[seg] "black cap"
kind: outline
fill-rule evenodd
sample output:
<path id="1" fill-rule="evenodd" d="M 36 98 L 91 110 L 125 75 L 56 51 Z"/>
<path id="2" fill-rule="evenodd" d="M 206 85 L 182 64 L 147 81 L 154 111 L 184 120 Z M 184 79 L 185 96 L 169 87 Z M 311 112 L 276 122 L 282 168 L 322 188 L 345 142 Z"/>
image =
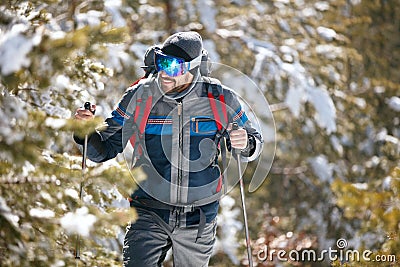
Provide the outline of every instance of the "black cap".
<path id="1" fill-rule="evenodd" d="M 187 32 L 179 32 L 174 34 L 167 38 L 163 45 L 161 49 L 165 54 L 182 58 L 187 62 L 192 60 L 200 55 L 203 47 L 202 42 L 202 38 L 198 33 L 193 31 Z"/>

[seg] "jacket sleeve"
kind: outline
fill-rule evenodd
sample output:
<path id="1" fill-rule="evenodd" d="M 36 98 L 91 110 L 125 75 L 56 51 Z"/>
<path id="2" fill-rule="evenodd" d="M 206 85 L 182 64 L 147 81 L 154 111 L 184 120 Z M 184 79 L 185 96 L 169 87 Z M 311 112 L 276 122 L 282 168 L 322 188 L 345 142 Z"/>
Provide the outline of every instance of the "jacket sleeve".
<path id="1" fill-rule="evenodd" d="M 228 88 L 224 88 L 224 92 L 226 103 L 228 107 L 228 116 L 229 122 L 236 122 L 241 127 L 245 128 L 247 132 L 248 136 L 248 144 L 246 148 L 242 150 L 241 154 L 242 158 L 242 161 L 252 161 L 256 159 L 260 154 L 262 150 L 263 146 L 263 140 L 262 136 L 252 125 L 252 123 L 247 116 L 247 115 L 239 101 L 236 93 Z"/>
<path id="2" fill-rule="evenodd" d="M 127 90 L 118 104 L 112 112 L 110 117 L 105 120 L 104 125 L 97 130 L 88 137 L 87 157 L 94 162 L 104 162 L 117 156 L 117 154 L 122 152 L 126 145 L 130 137 L 133 133 L 132 123 L 133 119 L 132 104 L 137 103 L 132 101 L 134 97 L 136 87 L 132 87 Z M 83 140 L 74 135 L 74 139 L 76 143 L 83 145 Z"/>

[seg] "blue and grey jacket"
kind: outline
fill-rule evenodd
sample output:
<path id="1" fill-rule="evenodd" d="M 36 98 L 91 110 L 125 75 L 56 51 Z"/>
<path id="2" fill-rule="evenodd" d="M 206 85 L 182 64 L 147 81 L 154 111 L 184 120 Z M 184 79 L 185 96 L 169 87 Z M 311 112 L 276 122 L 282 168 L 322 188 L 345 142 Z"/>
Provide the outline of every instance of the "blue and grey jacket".
<path id="1" fill-rule="evenodd" d="M 132 199 L 145 202 L 149 200 L 174 207 L 170 209 L 148 207 L 155 212 L 167 223 L 184 227 L 199 224 L 201 213 L 205 214 L 206 222 L 211 222 L 216 216 L 218 212 L 219 202 L 214 196 L 219 193 L 220 188 L 221 172 L 218 162 L 219 148 L 216 140 L 217 132 L 217 127 L 202 77 L 198 77 L 184 93 L 173 97 L 162 93 L 157 79 L 144 80 L 128 89 L 113 112 L 111 117 L 106 119 L 106 127 L 89 136 L 87 154 L 89 159 L 95 162 L 103 162 L 114 157 L 126 148 L 130 137 L 137 131 L 137 126 L 133 123 L 138 103 L 145 100 L 143 96 L 138 96 L 139 87 L 145 86 L 146 94 L 153 96 L 153 102 L 150 114 L 147 120 L 143 140 L 143 154 L 135 165 L 141 167 L 147 177 L 144 181 L 139 182 L 139 187 L 132 195 Z M 222 86 L 229 122 L 236 122 L 247 130 L 249 139 L 248 146 L 241 154 L 243 160 L 248 161 L 256 159 L 261 151 L 262 143 L 262 137 L 252 126 L 241 105 L 236 94 L 229 88 Z M 184 209 L 186 207 L 200 202 L 199 209 Z"/>

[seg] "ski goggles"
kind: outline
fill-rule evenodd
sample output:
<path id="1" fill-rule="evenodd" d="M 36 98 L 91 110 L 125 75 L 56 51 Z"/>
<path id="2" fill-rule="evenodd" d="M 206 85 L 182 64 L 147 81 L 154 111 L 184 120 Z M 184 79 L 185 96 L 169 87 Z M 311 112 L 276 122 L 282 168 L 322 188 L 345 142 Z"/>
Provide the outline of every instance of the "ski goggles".
<path id="1" fill-rule="evenodd" d="M 185 60 L 181 58 L 167 55 L 165 54 L 160 50 L 155 50 L 154 52 L 155 54 L 154 61 L 157 72 L 164 71 L 168 76 L 175 77 L 185 74 L 188 71 L 200 65 L 201 61 L 202 55 L 200 55 L 189 62 L 185 62 Z"/>

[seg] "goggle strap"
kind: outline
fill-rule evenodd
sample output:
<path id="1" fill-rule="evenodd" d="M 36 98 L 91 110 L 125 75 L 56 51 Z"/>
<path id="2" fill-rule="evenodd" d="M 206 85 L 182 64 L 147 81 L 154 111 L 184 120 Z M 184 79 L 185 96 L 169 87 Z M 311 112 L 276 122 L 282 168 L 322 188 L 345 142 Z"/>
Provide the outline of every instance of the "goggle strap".
<path id="1" fill-rule="evenodd" d="M 201 64 L 202 55 L 199 55 L 199 56 L 195 58 L 189 62 L 185 63 L 187 64 L 187 70 L 191 70 L 195 68 Z"/>

